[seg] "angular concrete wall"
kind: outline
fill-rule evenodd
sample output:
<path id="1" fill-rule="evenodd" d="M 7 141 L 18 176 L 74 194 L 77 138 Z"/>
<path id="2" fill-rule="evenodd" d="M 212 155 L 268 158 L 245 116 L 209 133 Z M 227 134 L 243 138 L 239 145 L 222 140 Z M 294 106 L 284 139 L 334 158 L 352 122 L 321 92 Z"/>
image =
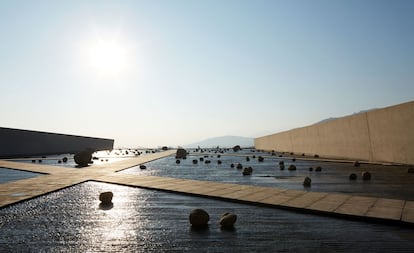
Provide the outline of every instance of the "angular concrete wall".
<path id="1" fill-rule="evenodd" d="M 369 161 L 388 162 L 408 164 L 414 164 L 414 102 L 406 103 L 332 120 L 301 128 L 296 129 L 267 136 L 260 137 L 255 139 L 255 147 L 259 149 L 311 154 L 317 154 L 326 157 L 365 160 Z"/>
<path id="2" fill-rule="evenodd" d="M 6 128 L 0 128 L 0 158 L 5 158 L 52 154 L 75 153 L 83 150 L 87 148 L 98 150 L 113 149 L 114 140 L 110 139 L 106 139 L 80 136 L 51 133 L 16 129 Z"/>

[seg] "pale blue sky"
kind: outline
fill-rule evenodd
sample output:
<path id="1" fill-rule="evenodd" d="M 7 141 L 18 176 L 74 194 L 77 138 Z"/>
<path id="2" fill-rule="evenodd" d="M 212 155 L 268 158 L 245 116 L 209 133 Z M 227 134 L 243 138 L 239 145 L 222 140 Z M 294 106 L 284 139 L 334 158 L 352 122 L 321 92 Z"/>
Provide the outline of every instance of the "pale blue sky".
<path id="1" fill-rule="evenodd" d="M 116 146 L 138 146 L 183 145 L 211 137 L 226 135 L 256 137 L 311 124 L 326 118 L 342 116 L 367 109 L 383 107 L 414 100 L 414 1 L 347 0 L 303 1 L 210 1 L 0 1 L 0 126 L 113 138 Z M 107 73 L 90 63 L 91 51 L 99 41 L 112 41 L 123 53 L 123 67 L 118 73 Z"/>

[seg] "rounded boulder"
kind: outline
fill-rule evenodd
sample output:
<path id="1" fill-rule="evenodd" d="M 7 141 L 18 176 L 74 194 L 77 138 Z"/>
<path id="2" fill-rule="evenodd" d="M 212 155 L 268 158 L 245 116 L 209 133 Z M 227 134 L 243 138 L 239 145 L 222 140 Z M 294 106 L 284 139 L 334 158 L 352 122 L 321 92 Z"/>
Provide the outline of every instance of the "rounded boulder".
<path id="1" fill-rule="evenodd" d="M 209 221 L 209 215 L 205 210 L 201 209 L 195 209 L 190 212 L 189 219 L 191 225 L 197 227 L 207 226 Z"/>
<path id="2" fill-rule="evenodd" d="M 88 166 L 92 159 L 92 152 L 90 151 L 84 150 L 86 151 L 83 151 L 76 153 L 74 157 L 75 163 L 82 167 Z"/>
<path id="3" fill-rule="evenodd" d="M 307 177 L 304 179 L 303 186 L 306 187 L 310 187 L 311 186 L 311 182 L 312 182 L 311 178 Z"/>
<path id="4" fill-rule="evenodd" d="M 102 192 L 104 193 L 100 193 L 99 198 L 99 199 L 103 205 L 108 205 L 112 204 L 113 193 L 111 192 Z"/>
<path id="5" fill-rule="evenodd" d="M 233 227 L 235 223 L 237 220 L 237 215 L 235 214 L 230 213 L 226 213 L 224 214 L 223 214 L 220 220 L 220 223 L 221 227 L 225 228 L 229 228 Z"/>

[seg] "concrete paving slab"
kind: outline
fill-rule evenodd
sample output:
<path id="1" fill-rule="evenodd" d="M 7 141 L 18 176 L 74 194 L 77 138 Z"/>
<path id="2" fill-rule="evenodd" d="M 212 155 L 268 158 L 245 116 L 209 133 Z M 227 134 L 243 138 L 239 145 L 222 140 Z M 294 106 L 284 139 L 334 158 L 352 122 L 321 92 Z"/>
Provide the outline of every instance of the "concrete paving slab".
<path id="1" fill-rule="evenodd" d="M 377 200 L 377 198 L 370 197 L 352 196 L 352 197 L 348 199 L 341 205 L 336 209 L 334 211 L 335 213 L 348 215 L 361 216 L 365 216 L 369 209 L 374 205 Z"/>
<path id="2" fill-rule="evenodd" d="M 311 192 L 308 192 L 295 198 L 291 199 L 285 203 L 283 204 L 290 207 L 304 208 L 309 206 L 322 199 L 329 194 L 325 193 Z"/>
<path id="3" fill-rule="evenodd" d="M 414 224 L 414 201 L 406 201 L 403 209 L 402 214 L 401 221 L 409 223 Z"/>

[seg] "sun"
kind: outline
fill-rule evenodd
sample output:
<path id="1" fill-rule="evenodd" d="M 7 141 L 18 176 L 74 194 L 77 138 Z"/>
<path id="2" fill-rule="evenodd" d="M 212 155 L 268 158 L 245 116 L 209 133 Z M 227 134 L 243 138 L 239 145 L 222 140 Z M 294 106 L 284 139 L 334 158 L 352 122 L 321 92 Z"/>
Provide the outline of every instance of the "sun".
<path id="1" fill-rule="evenodd" d="M 89 66 L 96 71 L 99 75 L 111 75 L 113 76 L 118 75 L 125 69 L 127 64 L 125 51 L 122 46 L 114 41 L 100 41 L 92 46 L 89 51 Z"/>

